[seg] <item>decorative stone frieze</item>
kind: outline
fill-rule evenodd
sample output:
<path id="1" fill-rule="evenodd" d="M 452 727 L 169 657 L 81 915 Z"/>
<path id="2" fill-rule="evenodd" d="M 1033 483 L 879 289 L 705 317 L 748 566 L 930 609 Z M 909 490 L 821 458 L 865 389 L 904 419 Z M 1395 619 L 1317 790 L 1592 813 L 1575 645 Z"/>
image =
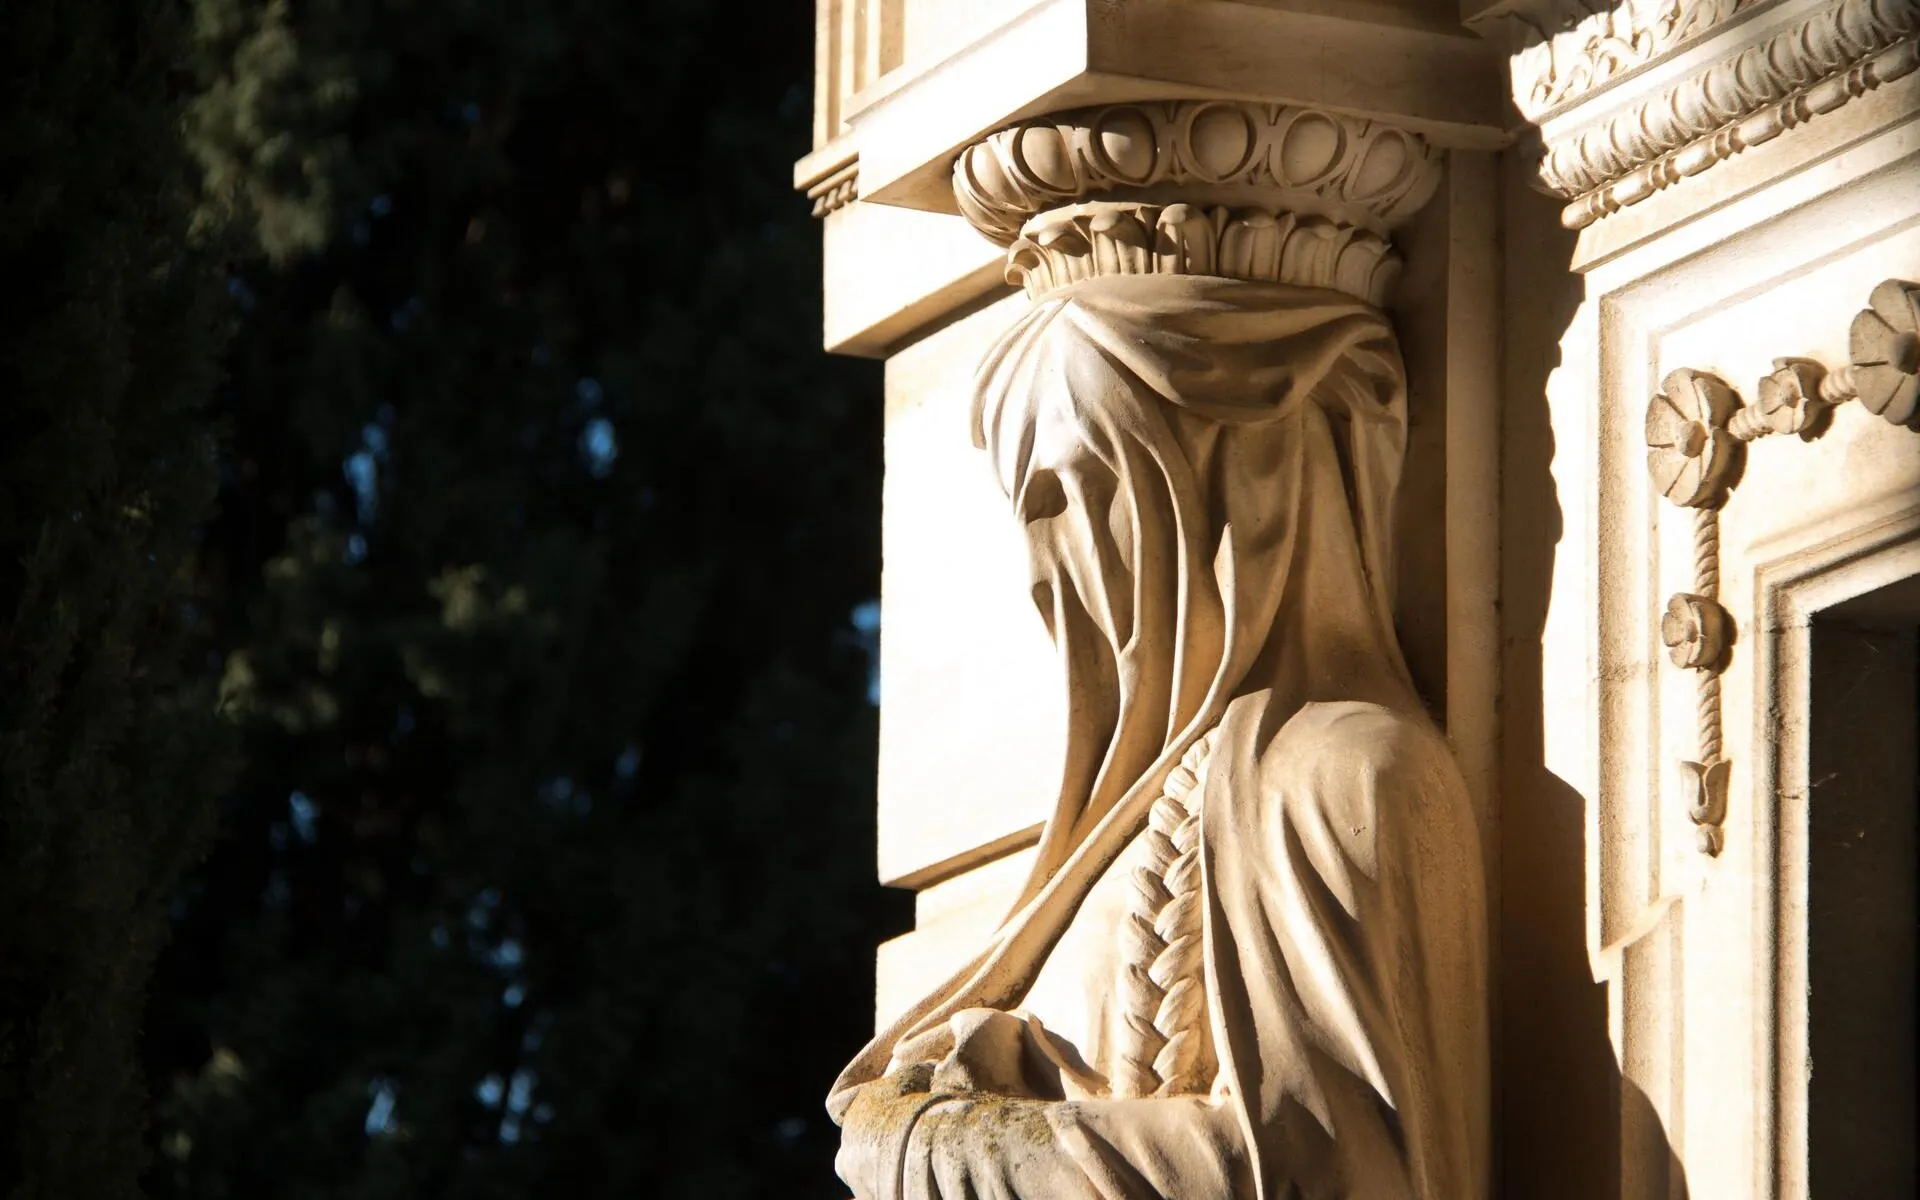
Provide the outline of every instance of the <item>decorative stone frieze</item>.
<path id="1" fill-rule="evenodd" d="M 1522 114 L 1531 121 L 1564 104 L 1574 101 L 1700 36 L 1757 0 L 1523 0 L 1499 14 L 1523 31 L 1521 47 L 1510 58 L 1514 98 Z"/>
<path id="2" fill-rule="evenodd" d="M 1801 21 L 1762 39 L 1652 96 L 1563 134 L 1552 135 L 1545 147 L 1538 175 L 1548 189 L 1573 199 L 1561 217 L 1569 228 L 1581 228 L 1783 133 L 1913 72 L 1920 62 L 1920 0 L 1834 0 Z"/>

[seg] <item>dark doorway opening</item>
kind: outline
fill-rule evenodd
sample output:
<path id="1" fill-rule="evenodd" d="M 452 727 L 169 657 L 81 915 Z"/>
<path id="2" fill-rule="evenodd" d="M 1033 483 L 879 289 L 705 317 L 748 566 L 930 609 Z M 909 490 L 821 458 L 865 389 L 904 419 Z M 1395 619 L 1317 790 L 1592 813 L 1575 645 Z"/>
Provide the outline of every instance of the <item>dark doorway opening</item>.
<path id="1" fill-rule="evenodd" d="M 1809 1185 L 1815 1197 L 1920 1196 L 1915 1130 L 1920 1128 L 1920 1051 L 1916 1042 L 1916 950 L 1920 948 L 1920 605 L 1920 579 L 1910 579 L 1828 610 L 1812 625 L 1808 918 L 1810 1067 L 1808 1090 Z"/>

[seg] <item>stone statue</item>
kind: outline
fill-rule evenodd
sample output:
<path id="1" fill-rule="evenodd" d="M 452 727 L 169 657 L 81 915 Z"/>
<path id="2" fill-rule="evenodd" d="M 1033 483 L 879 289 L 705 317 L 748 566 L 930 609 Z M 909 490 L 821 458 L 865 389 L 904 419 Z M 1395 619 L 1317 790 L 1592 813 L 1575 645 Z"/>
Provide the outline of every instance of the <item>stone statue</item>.
<path id="1" fill-rule="evenodd" d="M 841 1074 L 828 1105 L 844 1131 L 838 1171 L 862 1200 L 1473 1198 L 1488 1191 L 1489 1084 L 1484 875 L 1466 786 L 1410 682 L 1391 623 L 1392 515 L 1406 436 L 1405 377 L 1391 327 L 1375 305 L 1327 286 L 1151 268 L 1146 274 L 1098 270 L 1050 287 L 990 353 L 979 374 L 974 432 L 1011 500 L 1031 546 L 1033 596 L 1058 648 L 1070 699 L 1064 777 L 1030 879 L 987 948 L 874 1040 Z"/>

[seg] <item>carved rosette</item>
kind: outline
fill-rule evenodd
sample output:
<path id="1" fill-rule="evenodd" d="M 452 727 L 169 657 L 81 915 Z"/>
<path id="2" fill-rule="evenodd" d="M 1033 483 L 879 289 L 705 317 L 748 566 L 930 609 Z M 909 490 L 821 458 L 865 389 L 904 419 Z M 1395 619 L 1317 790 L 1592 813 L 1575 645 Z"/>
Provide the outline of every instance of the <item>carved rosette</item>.
<path id="1" fill-rule="evenodd" d="M 1870 307 L 1856 315 L 1850 333 L 1853 383 L 1861 404 L 1885 420 L 1920 432 L 1920 285 L 1898 279 L 1883 281 L 1870 295 Z"/>
<path id="2" fill-rule="evenodd" d="M 1046 116 L 998 132 L 964 152 L 954 166 L 954 190 L 960 209 L 981 233 L 1009 248 L 1008 279 L 1037 295 L 1090 277 L 1119 274 L 1201 274 L 1331 288 L 1381 305 L 1398 270 L 1398 258 L 1385 235 L 1432 196 L 1444 158 L 1420 137 L 1391 125 L 1302 107 L 1229 101 L 1186 101 L 1111 106 Z"/>
<path id="3" fill-rule="evenodd" d="M 1669 374 L 1647 408 L 1645 421 L 1649 471 L 1661 492 L 1678 506 L 1698 508 L 1717 507 L 1725 496 L 1728 480 L 1738 465 L 1740 443 L 1728 429 L 1740 399 L 1724 381 L 1708 373 L 1681 368 Z"/>

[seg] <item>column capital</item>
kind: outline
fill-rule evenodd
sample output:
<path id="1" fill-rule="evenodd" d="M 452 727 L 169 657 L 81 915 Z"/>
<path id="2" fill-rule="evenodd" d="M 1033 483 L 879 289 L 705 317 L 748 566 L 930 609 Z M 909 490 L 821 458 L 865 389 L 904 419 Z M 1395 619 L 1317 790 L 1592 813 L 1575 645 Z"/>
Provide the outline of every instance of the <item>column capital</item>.
<path id="1" fill-rule="evenodd" d="M 1445 156 L 1417 134 L 1386 122 L 1303 106 L 1239 101 L 1187 100 L 1122 104 L 1044 115 L 1000 130 L 965 150 L 954 163 L 953 184 L 957 206 L 979 232 L 1009 249 L 1008 278 L 1036 293 L 1097 274 L 1206 274 L 1334 288 L 1379 305 L 1399 266 L 1387 234 L 1428 200 L 1438 185 Z"/>

